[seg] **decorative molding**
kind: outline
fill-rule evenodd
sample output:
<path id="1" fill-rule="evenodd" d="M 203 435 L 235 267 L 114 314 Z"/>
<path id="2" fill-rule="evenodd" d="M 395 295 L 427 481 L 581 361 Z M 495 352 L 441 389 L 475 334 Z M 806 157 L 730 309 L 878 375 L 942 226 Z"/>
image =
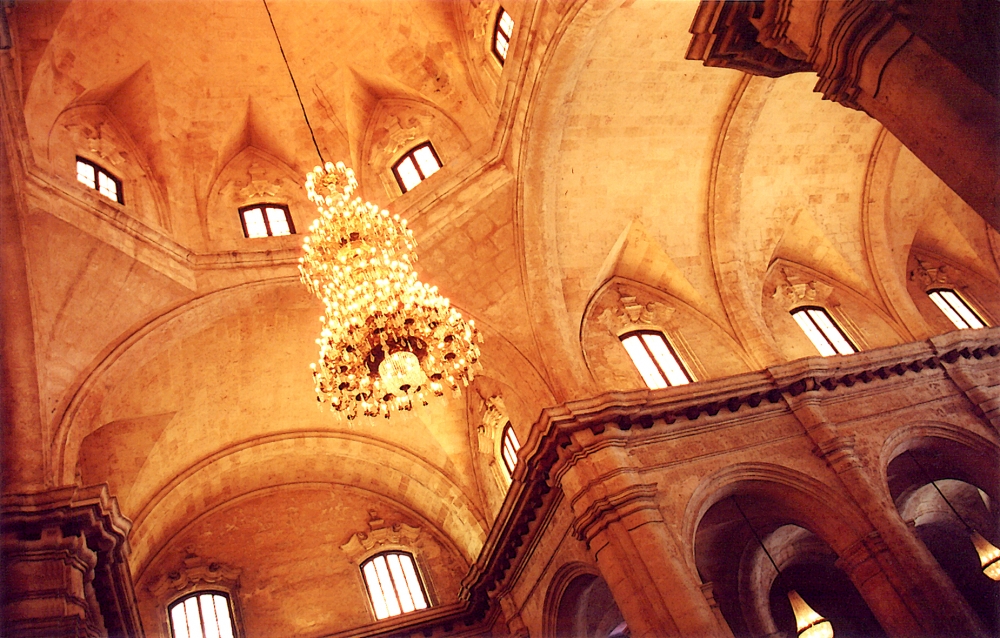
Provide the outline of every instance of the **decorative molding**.
<path id="1" fill-rule="evenodd" d="M 267 170 L 254 161 L 247 170 L 248 176 L 248 180 L 245 184 L 238 192 L 241 198 L 248 204 L 276 198 L 279 194 L 281 190 L 280 184 L 272 182 L 265 177 Z"/>
<path id="2" fill-rule="evenodd" d="M 778 283 L 772 297 L 790 311 L 798 306 L 807 305 L 816 305 L 829 308 L 836 303 L 830 303 L 830 297 L 834 291 L 834 287 L 824 282 L 804 276 L 797 271 L 781 267 L 782 278 Z"/>
<path id="3" fill-rule="evenodd" d="M 420 527 L 413 527 L 403 523 L 396 523 L 388 526 L 375 509 L 370 509 L 369 513 L 368 532 L 356 532 L 341 548 L 348 556 L 353 563 L 360 564 L 363 558 L 384 546 L 413 547 L 421 531 Z"/>
<path id="4" fill-rule="evenodd" d="M 764 3 L 741 0 L 733 1 L 707 0 L 700 4 L 690 30 L 693 37 L 685 57 L 690 60 L 703 60 L 706 66 L 732 68 L 751 74 L 775 78 L 792 73 L 812 70 L 803 52 L 782 35 L 787 28 L 785 24 L 770 24 L 757 18 L 766 11 Z M 765 31 L 762 37 L 761 28 Z"/>
<path id="5" fill-rule="evenodd" d="M 118 150 L 116 144 L 104 137 L 102 132 L 103 122 L 98 122 L 95 126 L 82 125 L 82 131 L 87 141 L 89 150 L 104 160 L 112 166 L 117 167 L 127 160 L 126 154 Z"/>
<path id="6" fill-rule="evenodd" d="M 183 567 L 170 572 L 148 586 L 149 591 L 160 600 L 164 602 L 178 594 L 208 586 L 220 587 L 229 592 L 235 592 L 238 588 L 241 570 L 216 562 L 209 562 L 194 553 L 192 548 L 186 548 L 186 554 L 183 560 Z"/>
<path id="7" fill-rule="evenodd" d="M 917 265 L 909 274 L 909 280 L 917 283 L 925 290 L 940 286 L 951 287 L 956 287 L 950 281 L 953 268 L 938 261 L 926 259 L 915 258 Z"/>
<path id="8" fill-rule="evenodd" d="M 509 422 L 505 405 L 501 396 L 491 396 L 484 400 L 485 408 L 481 423 L 478 427 L 478 448 L 480 453 L 491 455 L 490 464 L 495 465 L 498 458 L 502 443 L 501 438 L 504 426 Z M 506 476 L 501 473 L 496 478 L 501 480 L 501 484 L 505 486 L 510 481 L 505 481 Z"/>
<path id="9" fill-rule="evenodd" d="M 616 337 L 631 330 L 649 328 L 667 324 L 674 313 L 674 308 L 659 302 L 639 302 L 636 296 L 624 294 L 618 289 L 619 303 L 605 309 L 598 317 L 598 321 L 605 326 L 612 335 Z"/>

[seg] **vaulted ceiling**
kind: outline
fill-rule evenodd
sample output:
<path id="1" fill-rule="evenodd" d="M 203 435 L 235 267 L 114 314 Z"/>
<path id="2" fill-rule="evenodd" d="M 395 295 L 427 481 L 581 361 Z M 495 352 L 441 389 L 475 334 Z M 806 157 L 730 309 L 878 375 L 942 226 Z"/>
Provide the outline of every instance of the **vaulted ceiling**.
<path id="1" fill-rule="evenodd" d="M 355 166 L 366 198 L 409 218 L 417 238 L 421 279 L 434 284 L 483 330 L 483 375 L 466 392 L 389 420 L 345 420 L 317 408 L 309 370 L 321 307 L 296 280 L 300 236 L 244 240 L 235 208 L 262 184 L 287 204 L 300 231 L 315 215 L 298 182 L 318 159 L 262 2 L 144 1 L 16 2 L 11 18 L 17 64 L 11 73 L 23 108 L 23 128 L 15 138 L 32 187 L 25 200 L 24 231 L 44 437 L 21 461 L 39 466 L 47 484 L 108 482 L 133 526 L 131 562 L 145 612 L 157 621 L 148 588 L 191 552 L 242 568 L 248 620 L 262 635 L 321 634 L 367 623 L 359 582 L 340 546 L 366 527 L 371 513 L 422 529 L 417 544 L 433 561 L 430 575 L 439 602 L 454 601 L 462 577 L 478 554 L 502 497 L 479 431 L 486 397 L 501 396 L 522 439 L 543 407 L 642 382 L 591 334 L 617 285 L 668 298 L 690 349 L 702 355 L 701 379 L 724 376 L 807 355 L 808 344 L 778 337 L 786 321 L 769 309 L 779 269 L 786 263 L 842 289 L 843 305 L 856 310 L 872 347 L 907 342 L 938 331 L 917 310 L 906 289 L 914 254 L 933 255 L 993 287 L 1000 281 L 1000 237 L 869 116 L 820 99 L 805 73 L 772 81 L 683 59 L 697 2 L 626 1 L 504 2 L 517 23 L 509 57 L 502 69 L 488 50 L 496 2 L 270 0 L 268 5 L 323 155 Z M 432 139 L 445 168 L 407 194 L 400 194 L 387 170 L 392 159 L 422 137 Z M 104 202 L 77 187 L 71 160 L 83 152 L 125 175 L 126 206 Z M 344 610 L 330 611 L 327 600 L 344 600 Z"/>

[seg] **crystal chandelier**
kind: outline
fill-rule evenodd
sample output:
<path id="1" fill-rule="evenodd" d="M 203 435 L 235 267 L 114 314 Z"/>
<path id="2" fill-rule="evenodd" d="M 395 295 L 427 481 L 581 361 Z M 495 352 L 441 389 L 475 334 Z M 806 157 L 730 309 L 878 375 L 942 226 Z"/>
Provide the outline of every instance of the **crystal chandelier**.
<path id="1" fill-rule="evenodd" d="M 320 217 L 314 221 L 304 242 L 305 255 L 300 260 L 301 280 L 325 305 L 318 363 L 311 364 L 319 403 L 329 401 L 332 409 L 346 413 L 348 420 L 359 414 L 388 417 L 393 410 L 410 410 L 416 400 L 426 406 L 429 394 L 441 396 L 446 386 L 456 391 L 473 380 L 473 367 L 478 366 L 480 336 L 472 320 L 466 321 L 435 288 L 419 281 L 413 268 L 415 241 L 404 220 L 354 195 L 357 185 L 353 171 L 341 163 L 328 162 L 308 173 L 305 184 L 310 200 L 317 205 Z"/>

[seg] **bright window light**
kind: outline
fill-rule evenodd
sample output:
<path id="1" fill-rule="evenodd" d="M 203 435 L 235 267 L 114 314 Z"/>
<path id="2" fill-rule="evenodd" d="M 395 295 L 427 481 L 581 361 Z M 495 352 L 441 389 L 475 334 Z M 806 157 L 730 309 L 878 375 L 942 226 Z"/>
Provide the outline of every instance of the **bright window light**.
<path id="1" fill-rule="evenodd" d="M 816 307 L 802 307 L 791 311 L 792 316 L 822 356 L 845 355 L 857 352 L 857 348 L 848 340 L 841 329 L 836 324 L 825 309 Z"/>
<path id="2" fill-rule="evenodd" d="M 501 454 L 508 476 L 512 476 L 515 467 L 517 463 L 517 455 L 520 445 L 515 433 L 509 421 L 503 429 L 501 445 Z"/>
<path id="3" fill-rule="evenodd" d="M 234 638 L 233 621 L 228 596 L 217 592 L 197 592 L 172 604 L 168 611 L 173 638 Z"/>
<path id="4" fill-rule="evenodd" d="M 510 15 L 501 7 L 498 12 L 495 25 L 492 50 L 502 66 L 506 59 L 513 30 L 514 22 Z"/>
<path id="5" fill-rule="evenodd" d="M 393 173 L 402 192 L 406 193 L 422 181 L 438 171 L 443 165 L 430 142 L 425 142 L 407 152 L 392 168 Z"/>
<path id="6" fill-rule="evenodd" d="M 92 189 L 96 189 L 96 171 L 93 165 L 84 162 L 77 158 L 77 180 Z"/>
<path id="7" fill-rule="evenodd" d="M 257 204 L 240 208 L 239 212 L 245 237 L 252 238 L 289 235 L 295 233 L 290 214 L 286 206 L 278 204 Z"/>
<path id="8" fill-rule="evenodd" d="M 361 568 L 376 617 L 379 620 L 392 616 L 427 608 L 428 604 L 422 583 L 417 572 L 412 555 L 405 552 L 384 552 L 374 556 L 363 563 Z"/>
<path id="9" fill-rule="evenodd" d="M 651 331 L 631 332 L 619 338 L 646 384 L 651 389 L 688 384 L 693 380 L 662 333 Z"/>
<path id="10" fill-rule="evenodd" d="M 987 325 L 965 300 L 953 289 L 935 289 L 928 292 L 929 297 L 958 329 L 971 329 L 983 328 Z"/>
<path id="11" fill-rule="evenodd" d="M 80 156 L 76 157 L 77 180 L 89 188 L 95 190 L 108 199 L 119 204 L 124 204 L 122 193 L 121 181 L 100 166 Z"/>

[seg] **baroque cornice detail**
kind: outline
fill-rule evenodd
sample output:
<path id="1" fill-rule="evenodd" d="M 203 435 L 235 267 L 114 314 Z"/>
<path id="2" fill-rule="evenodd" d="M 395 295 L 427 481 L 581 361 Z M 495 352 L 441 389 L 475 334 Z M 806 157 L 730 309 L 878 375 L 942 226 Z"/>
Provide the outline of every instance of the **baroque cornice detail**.
<path id="1" fill-rule="evenodd" d="M 415 527 L 402 523 L 387 525 L 384 520 L 380 517 L 375 509 L 369 510 L 368 532 L 360 531 L 354 534 L 341 548 L 354 564 L 358 564 L 369 554 L 383 546 L 390 547 L 394 546 L 411 547 L 415 544 L 421 531 L 419 527 Z"/>
<path id="2" fill-rule="evenodd" d="M 932 340 L 859 353 L 835 362 L 819 357 L 799 360 L 763 371 L 700 383 L 701 391 L 692 397 L 694 387 L 607 393 L 590 399 L 571 402 L 544 411 L 524 446 L 527 453 L 516 469 L 511 491 L 475 565 L 463 583 L 462 599 L 469 601 L 471 618 L 484 613 L 489 605 L 488 593 L 498 587 L 532 540 L 528 537 L 538 531 L 537 520 L 544 518 L 561 492 L 553 489 L 554 467 L 565 460 L 559 451 L 572 446 L 572 433 L 587 429 L 597 436 L 639 428 L 648 429 L 715 416 L 724 411 L 732 413 L 769 407 L 805 393 L 825 393 L 859 384 L 876 384 L 907 375 L 946 369 L 958 362 L 1000 357 L 1000 327 L 943 335 Z M 841 437 L 819 453 L 833 457 L 850 456 L 852 440 Z M 584 514 L 587 521 L 600 521 L 600 512 L 615 505 L 609 501 L 596 504 Z M 640 507 L 644 500 L 640 486 L 619 497 Z M 576 532 L 586 534 L 592 525 L 574 525 Z"/>
<path id="3" fill-rule="evenodd" d="M 659 302 L 639 302 L 636 296 L 627 294 L 619 291 L 619 303 L 604 309 L 598 317 L 598 321 L 607 328 L 612 335 L 616 337 L 627 331 L 667 324 L 674 312 L 674 308 Z"/>
<path id="4" fill-rule="evenodd" d="M 786 310 L 791 310 L 798 306 L 815 304 L 820 306 L 829 307 L 829 299 L 834 291 L 834 287 L 821 281 L 804 277 L 796 271 L 783 268 L 781 268 L 782 277 L 777 285 L 773 298 L 783 304 Z"/>
<path id="5" fill-rule="evenodd" d="M 953 269 L 941 262 L 917 258 L 917 265 L 909 274 L 909 280 L 917 283 L 925 290 L 940 286 L 953 287 L 950 281 L 950 277 Z"/>
<path id="6" fill-rule="evenodd" d="M 182 567 L 166 574 L 148 586 L 149 591 L 160 600 L 171 598 L 175 595 L 207 585 L 221 587 L 229 591 L 234 591 L 238 586 L 241 570 L 215 561 L 207 561 L 196 554 L 189 547 L 186 551 Z"/>

